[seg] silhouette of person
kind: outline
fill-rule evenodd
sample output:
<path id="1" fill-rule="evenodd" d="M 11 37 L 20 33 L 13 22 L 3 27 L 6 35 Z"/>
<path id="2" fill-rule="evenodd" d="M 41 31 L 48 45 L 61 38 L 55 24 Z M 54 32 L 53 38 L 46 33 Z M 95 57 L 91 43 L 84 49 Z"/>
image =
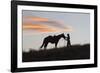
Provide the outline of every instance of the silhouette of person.
<path id="1" fill-rule="evenodd" d="M 70 35 L 68 33 L 67 36 L 67 47 L 70 47 L 71 45 L 70 39 Z"/>

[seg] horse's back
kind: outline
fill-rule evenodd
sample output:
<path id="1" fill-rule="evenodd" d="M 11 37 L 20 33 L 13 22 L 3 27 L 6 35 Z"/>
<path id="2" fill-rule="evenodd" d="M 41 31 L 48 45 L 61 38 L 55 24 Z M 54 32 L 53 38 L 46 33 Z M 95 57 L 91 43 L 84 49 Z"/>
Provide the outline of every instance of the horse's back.
<path id="1" fill-rule="evenodd" d="M 52 39 L 52 36 L 48 36 L 44 38 L 44 40 L 48 40 Z"/>
<path id="2" fill-rule="evenodd" d="M 44 40 L 45 42 L 49 42 L 53 43 L 54 42 L 54 38 L 52 36 L 48 36 L 47 37 L 46 36 Z"/>

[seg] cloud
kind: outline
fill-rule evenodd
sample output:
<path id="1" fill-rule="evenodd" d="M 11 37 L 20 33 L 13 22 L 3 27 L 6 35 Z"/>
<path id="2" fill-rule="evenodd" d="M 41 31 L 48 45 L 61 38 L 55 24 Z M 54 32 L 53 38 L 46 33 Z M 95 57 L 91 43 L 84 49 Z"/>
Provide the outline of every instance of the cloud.
<path id="1" fill-rule="evenodd" d="M 43 32 L 53 32 L 58 31 L 58 29 L 48 26 L 47 26 L 43 24 L 24 24 L 23 29 L 34 30 L 34 31 Z"/>
<path id="2" fill-rule="evenodd" d="M 41 21 L 39 22 L 45 21 L 49 21 L 47 20 L 49 19 L 40 17 L 34 16 L 23 16 L 23 22 L 30 22 L 35 21 L 33 22 L 38 22 Z"/>
<path id="3" fill-rule="evenodd" d="M 52 20 L 47 18 L 32 16 L 26 16 L 28 17 L 23 17 L 23 27 L 24 31 L 25 29 L 29 30 L 33 30 L 37 32 L 53 32 L 66 31 L 72 31 L 72 30 L 71 26 L 66 25 L 65 26 L 63 22 L 56 20 Z"/>

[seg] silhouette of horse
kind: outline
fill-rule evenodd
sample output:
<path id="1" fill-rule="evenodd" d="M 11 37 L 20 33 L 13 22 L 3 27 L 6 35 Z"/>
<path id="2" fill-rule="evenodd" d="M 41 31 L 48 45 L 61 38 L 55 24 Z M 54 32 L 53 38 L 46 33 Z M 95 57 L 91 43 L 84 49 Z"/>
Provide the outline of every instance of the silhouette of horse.
<path id="1" fill-rule="evenodd" d="M 62 34 L 60 34 L 56 36 L 57 35 L 52 36 L 48 36 L 44 38 L 43 42 L 40 48 L 44 47 L 44 50 L 46 50 L 48 43 L 50 43 L 55 44 L 55 48 L 57 48 L 57 45 L 60 39 L 63 38 L 66 40 L 67 36 L 66 38 L 63 32 Z"/>

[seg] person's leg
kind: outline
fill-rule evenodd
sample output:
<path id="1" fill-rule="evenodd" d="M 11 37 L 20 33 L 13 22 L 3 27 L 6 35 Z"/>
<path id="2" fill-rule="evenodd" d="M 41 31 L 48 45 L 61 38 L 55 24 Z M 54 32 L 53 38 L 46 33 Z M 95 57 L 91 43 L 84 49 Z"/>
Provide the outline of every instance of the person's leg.
<path id="1" fill-rule="evenodd" d="M 68 40 L 67 42 L 67 48 L 68 46 Z"/>
<path id="2" fill-rule="evenodd" d="M 69 41 L 69 46 L 71 46 L 71 43 Z"/>

